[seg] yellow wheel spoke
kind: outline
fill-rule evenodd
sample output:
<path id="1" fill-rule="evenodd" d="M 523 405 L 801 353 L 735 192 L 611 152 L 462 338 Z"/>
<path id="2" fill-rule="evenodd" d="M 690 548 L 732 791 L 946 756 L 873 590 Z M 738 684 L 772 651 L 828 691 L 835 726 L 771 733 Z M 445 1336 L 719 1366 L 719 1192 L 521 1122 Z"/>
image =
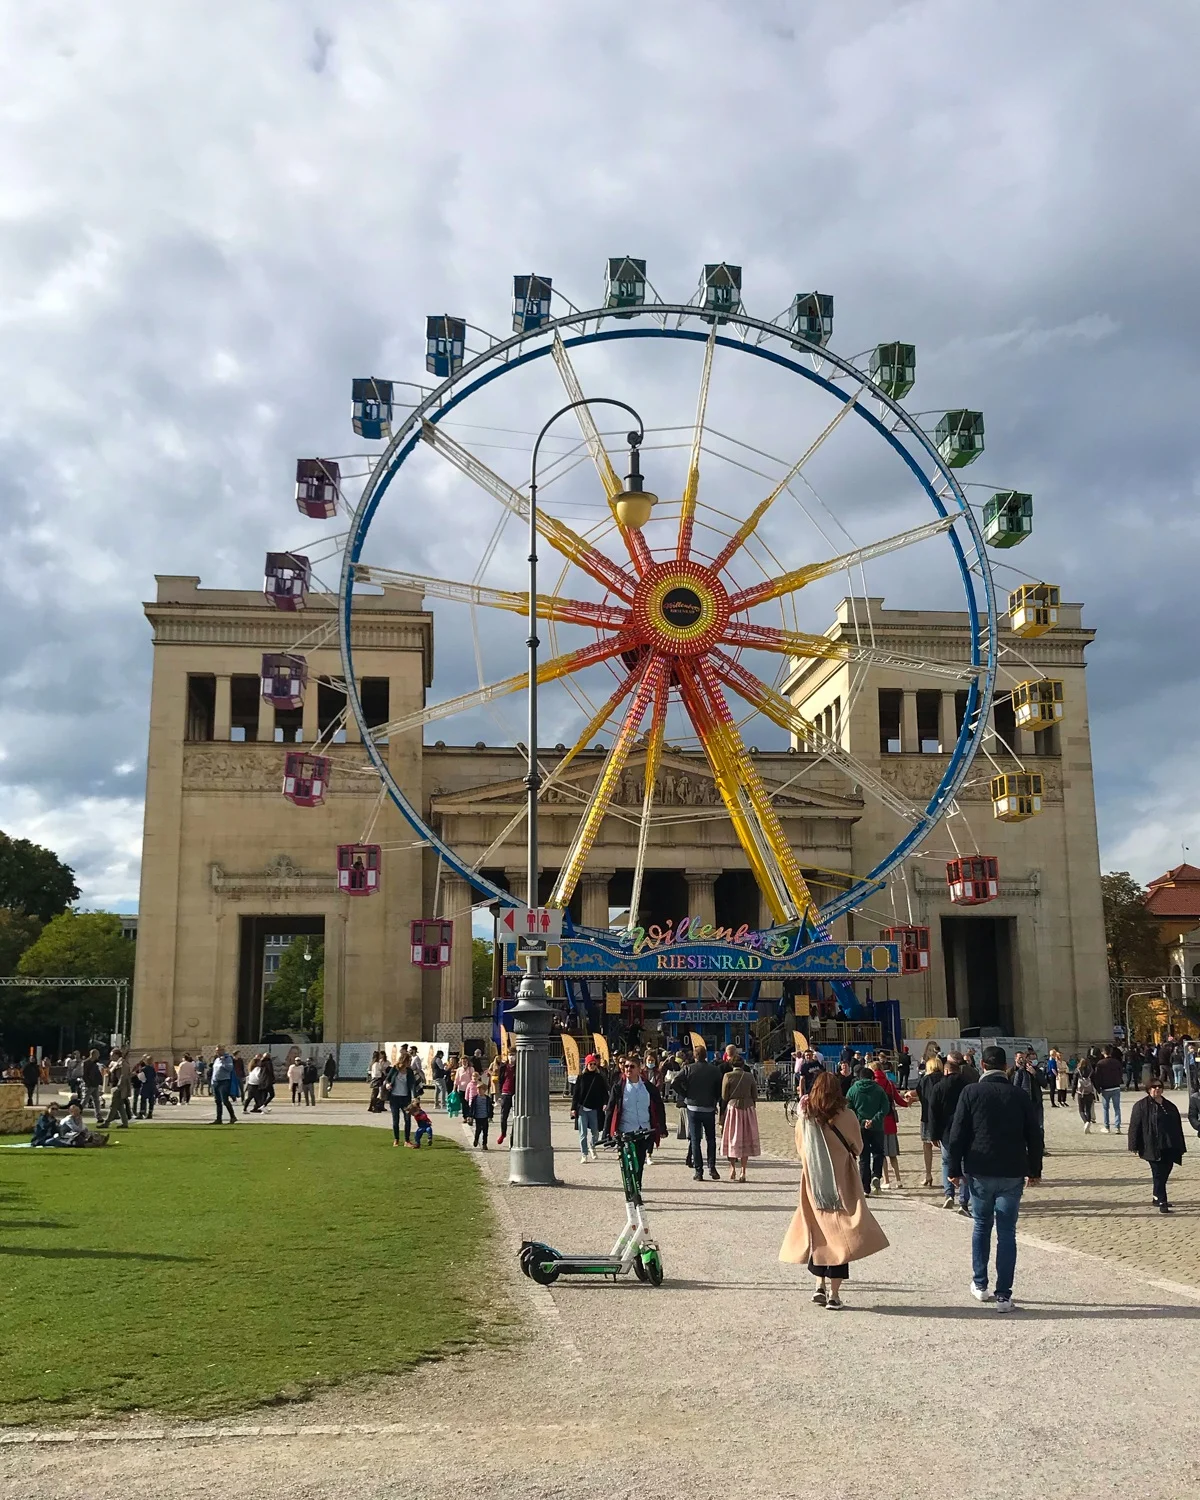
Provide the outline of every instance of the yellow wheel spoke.
<path id="1" fill-rule="evenodd" d="M 421 593 L 425 596 L 504 610 L 528 617 L 528 593 L 500 590 L 477 584 L 443 579 L 359 563 L 354 565 L 354 581 Z M 552 595 L 537 595 L 538 618 L 610 628 L 619 628 L 629 623 L 630 613 L 623 607 L 570 599 Z"/>
<path id="2" fill-rule="evenodd" d="M 575 411 L 585 442 L 603 486 L 623 541 L 637 570 L 641 573 L 651 560 L 648 548 L 640 532 L 625 528 L 617 518 L 613 503 L 624 487 L 616 472 L 598 431 L 590 407 L 585 405 L 577 405 Z M 581 402 L 586 398 L 560 334 L 556 332 L 552 351 L 552 355 L 570 401 Z"/>
<path id="3" fill-rule="evenodd" d="M 485 704 L 497 698 L 525 690 L 528 685 L 528 673 L 522 673 L 426 707 L 370 731 L 372 739 L 376 741 L 406 732 Z M 557 680 L 593 664 L 602 662 L 633 648 L 636 643 L 631 636 L 621 633 L 605 640 L 553 658 L 539 665 L 537 675 L 538 684 Z"/>
<path id="4" fill-rule="evenodd" d="M 923 816 L 920 809 L 849 752 L 806 717 L 785 697 L 718 649 L 712 653 L 712 667 L 717 676 L 746 701 L 778 725 L 801 738 L 841 769 L 856 783 L 907 822 L 915 824 Z"/>
<path id="5" fill-rule="evenodd" d="M 932 661 L 852 641 L 843 641 L 805 632 L 732 621 L 726 629 L 723 639 L 726 643 L 747 646 L 789 656 L 858 662 L 966 682 L 972 681 L 984 671 L 984 667 Z"/>
<path id="6" fill-rule="evenodd" d="M 655 694 L 648 740 L 644 776 L 644 793 L 629 912 L 629 927 L 636 926 L 642 886 L 650 819 L 654 796 L 655 781 L 661 756 L 669 697 L 670 677 L 665 673 L 659 684 Z"/>
<path id="7" fill-rule="evenodd" d="M 795 591 L 808 584 L 832 573 L 845 570 L 885 554 L 941 534 L 953 525 L 955 517 L 947 515 L 907 531 L 851 551 L 825 561 L 808 565 L 746 588 L 730 597 L 731 608 L 736 612 Z"/>
<path id="8" fill-rule="evenodd" d="M 800 473 L 804 467 L 855 404 L 857 394 L 845 402 L 823 430 L 780 482 L 741 525 L 721 550 L 713 564 L 714 571 L 720 571 L 756 530 L 760 522 L 778 497 Z"/>
<path id="9" fill-rule="evenodd" d="M 619 566 L 561 521 L 539 508 L 536 529 L 555 550 L 620 598 L 627 601 L 633 598 L 634 580 Z M 422 439 L 463 473 L 496 499 L 516 516 L 528 522 L 528 498 L 496 474 L 436 425 L 425 421 L 422 425 Z"/>
<path id="10" fill-rule="evenodd" d="M 657 694 L 660 682 L 669 679 L 670 666 L 665 658 L 653 656 L 648 659 L 638 685 L 609 754 L 598 776 L 569 852 L 549 901 L 550 906 L 564 907 L 569 903 L 601 824 L 614 795 L 646 711 Z"/>

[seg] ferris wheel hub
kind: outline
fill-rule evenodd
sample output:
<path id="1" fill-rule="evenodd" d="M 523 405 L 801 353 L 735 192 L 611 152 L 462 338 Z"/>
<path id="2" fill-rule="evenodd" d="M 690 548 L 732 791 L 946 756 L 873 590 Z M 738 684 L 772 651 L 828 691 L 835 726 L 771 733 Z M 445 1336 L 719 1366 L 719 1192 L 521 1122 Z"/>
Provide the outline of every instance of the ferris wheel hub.
<path id="1" fill-rule="evenodd" d="M 705 654 L 719 641 L 729 621 L 731 612 L 728 594 L 716 572 L 691 560 L 670 560 L 653 564 L 641 575 L 632 603 L 633 622 L 642 644 L 657 652 L 674 657 L 692 657 Z"/>

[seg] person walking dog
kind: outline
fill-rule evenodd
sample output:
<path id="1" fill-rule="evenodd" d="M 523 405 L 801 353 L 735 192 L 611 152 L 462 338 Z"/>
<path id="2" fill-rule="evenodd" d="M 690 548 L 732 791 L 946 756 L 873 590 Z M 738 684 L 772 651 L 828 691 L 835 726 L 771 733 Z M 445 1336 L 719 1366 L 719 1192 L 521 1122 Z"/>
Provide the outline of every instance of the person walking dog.
<path id="1" fill-rule="evenodd" d="M 958 1188 L 965 1175 L 969 1185 L 974 1228 L 972 1238 L 973 1277 L 969 1292 L 979 1302 L 994 1301 L 998 1312 L 1013 1311 L 1012 1293 L 1017 1254 L 1016 1229 L 1023 1188 L 1040 1182 L 1044 1150 L 1043 1129 L 1028 1092 L 1014 1086 L 1007 1076 L 1007 1057 L 1003 1048 L 989 1045 L 982 1052 L 983 1077 L 962 1091 L 949 1132 L 949 1180 Z M 996 1232 L 995 1283 L 994 1293 L 987 1288 L 993 1224 Z"/>

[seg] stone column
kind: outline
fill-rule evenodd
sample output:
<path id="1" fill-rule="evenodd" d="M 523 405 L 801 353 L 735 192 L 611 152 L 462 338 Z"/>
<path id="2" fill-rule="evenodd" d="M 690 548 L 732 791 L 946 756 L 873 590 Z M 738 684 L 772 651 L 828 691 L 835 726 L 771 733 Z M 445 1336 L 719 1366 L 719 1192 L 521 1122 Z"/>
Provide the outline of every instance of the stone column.
<path id="1" fill-rule="evenodd" d="M 229 675 L 218 675 L 215 680 L 215 705 L 213 737 L 215 741 L 229 741 L 231 732 L 231 679 Z"/>
<path id="2" fill-rule="evenodd" d="M 943 691 L 941 698 L 940 735 L 943 752 L 950 753 L 957 739 L 956 718 L 957 713 L 956 702 L 956 693 L 952 691 Z"/>
<path id="3" fill-rule="evenodd" d="M 258 701 L 258 713 L 256 735 L 257 742 L 268 743 L 274 740 L 274 707 L 260 694 Z"/>
<path id="4" fill-rule="evenodd" d="M 688 888 L 688 907 L 687 914 L 697 921 L 710 924 L 715 924 L 715 897 L 714 892 L 716 873 L 707 871 L 684 870 Z"/>
<path id="5" fill-rule="evenodd" d="M 609 882 L 615 872 L 610 870 L 585 870 L 582 879 L 582 926 L 607 930 L 609 923 Z"/>
<path id="6" fill-rule="evenodd" d="M 458 1021 L 472 1013 L 472 937 L 471 914 L 472 888 L 460 876 L 443 873 L 441 892 L 441 915 L 454 923 L 451 963 L 441 973 L 440 1019 L 442 1023 Z"/>
<path id="7" fill-rule="evenodd" d="M 302 708 L 302 742 L 306 745 L 312 745 L 318 737 L 318 684 L 311 680 L 307 685 Z"/>
<path id="8" fill-rule="evenodd" d="M 515 899 L 522 904 L 526 904 L 527 872 L 524 868 L 517 870 L 506 868 L 505 873 L 510 892 Z"/>
<path id="9" fill-rule="evenodd" d="M 901 740 L 902 751 L 907 753 L 920 751 L 917 724 L 916 693 L 905 689 L 902 696 L 902 717 Z"/>

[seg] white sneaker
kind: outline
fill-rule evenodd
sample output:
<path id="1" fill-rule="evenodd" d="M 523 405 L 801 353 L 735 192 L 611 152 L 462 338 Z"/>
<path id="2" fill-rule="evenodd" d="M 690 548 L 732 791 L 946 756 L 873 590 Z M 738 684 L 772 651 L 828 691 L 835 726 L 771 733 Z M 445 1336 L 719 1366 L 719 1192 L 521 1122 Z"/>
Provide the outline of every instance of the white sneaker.
<path id="1" fill-rule="evenodd" d="M 1011 1296 L 1001 1297 L 998 1296 L 994 1298 L 996 1311 L 999 1313 L 1008 1313 L 1014 1310 L 1015 1305 Z"/>
<path id="2" fill-rule="evenodd" d="M 1108 1125 L 1105 1125 L 1102 1127 L 1103 1133 L 1110 1133 L 1110 1129 Z"/>
<path id="3" fill-rule="evenodd" d="M 591 1158 L 586 1154 L 582 1154 L 580 1160 L 582 1165 L 588 1163 Z"/>
<path id="4" fill-rule="evenodd" d="M 590 1162 L 593 1163 L 597 1162 L 598 1158 L 594 1148 L 591 1148 L 586 1159 Z"/>
<path id="5" fill-rule="evenodd" d="M 975 1300 L 981 1303 L 991 1302 L 996 1300 L 993 1293 L 986 1287 L 980 1287 L 972 1283 L 970 1286 L 970 1293 Z"/>
<path id="6" fill-rule="evenodd" d="M 1083 1125 L 1083 1133 L 1086 1134 L 1090 1133 L 1091 1129 L 1091 1123 L 1085 1121 Z"/>

